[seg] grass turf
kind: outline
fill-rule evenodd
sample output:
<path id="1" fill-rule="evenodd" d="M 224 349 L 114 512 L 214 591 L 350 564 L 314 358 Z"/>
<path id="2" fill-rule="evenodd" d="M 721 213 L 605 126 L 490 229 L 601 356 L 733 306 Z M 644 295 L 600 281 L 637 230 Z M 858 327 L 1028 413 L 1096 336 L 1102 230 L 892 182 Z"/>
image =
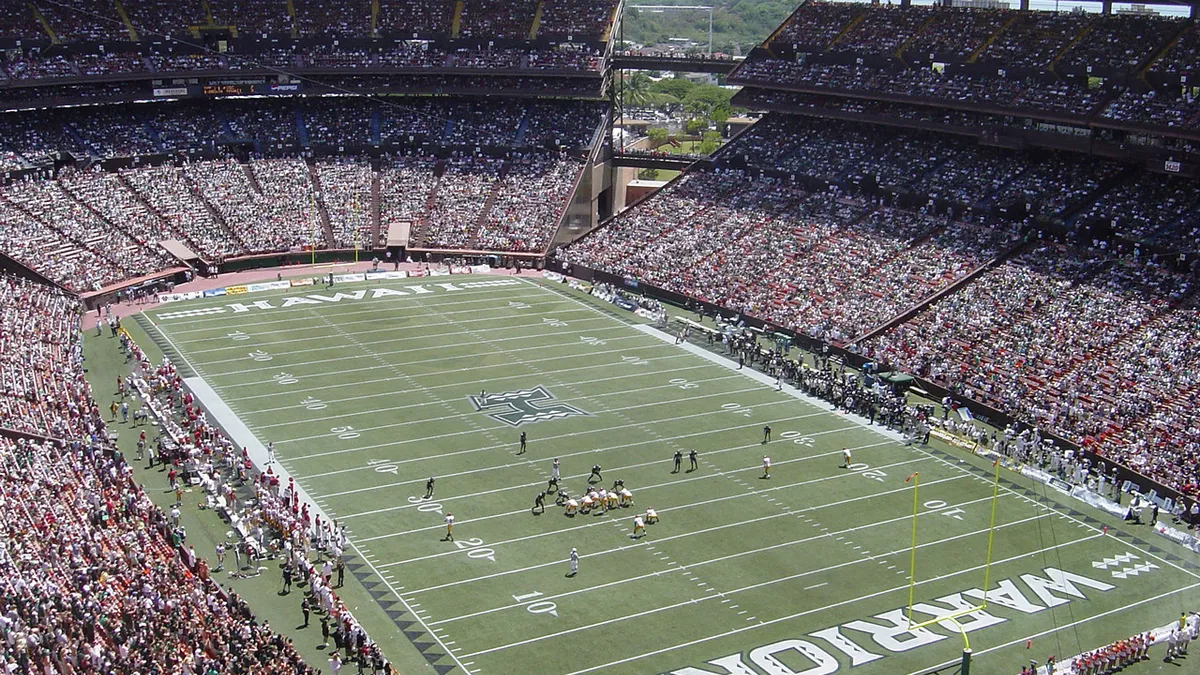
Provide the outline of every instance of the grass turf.
<path id="1" fill-rule="evenodd" d="M 149 334 L 213 390 L 262 443 L 273 441 L 280 462 L 328 514 L 349 525 L 351 569 L 378 607 L 363 622 L 390 655 L 416 647 L 437 672 L 727 672 L 734 660 L 766 667 L 765 672 L 811 672 L 916 673 L 957 661 L 964 642 L 948 623 L 908 633 L 899 611 L 908 606 L 913 491 L 904 478 L 919 471 L 921 486 L 914 616 L 923 621 L 979 602 L 969 591 L 983 586 L 992 490 L 989 465 L 935 448 L 909 447 L 824 403 L 812 402 L 638 328 L 639 319 L 561 287 L 503 277 L 445 278 L 268 292 L 165 306 L 147 313 Z M 1079 513 L 1044 489 L 1006 471 L 998 498 L 989 608 L 960 619 L 971 637 L 978 672 L 1015 672 L 1030 658 L 1073 654 L 1170 620 L 1195 605 L 1200 578 L 1194 566 L 1131 536 L 1100 513 Z M 604 486 L 619 478 L 634 494 L 636 507 L 567 518 L 549 499 L 545 515 L 532 515 L 533 496 L 545 488 L 554 456 L 562 459 L 562 488 L 579 495 L 593 464 L 603 465 Z M 533 404 L 558 414 L 519 427 L 529 434 L 528 452 L 517 455 L 518 429 L 497 417 L 504 405 L 478 410 L 471 397 L 540 387 L 555 398 Z M 632 515 L 652 505 L 663 518 L 643 538 L 631 539 Z M 580 574 L 566 576 L 570 548 L 581 553 Z M 445 540 L 444 514 L 456 517 L 455 542 Z M 433 499 L 423 499 L 427 477 L 438 477 Z M 852 447 L 854 464 L 842 469 L 841 448 Z M 686 452 L 699 451 L 699 469 L 689 472 Z M 772 457 L 771 478 L 761 478 L 763 453 Z M 763 447 L 761 429 L 769 423 L 775 440 Z M 671 456 L 679 448 L 686 456 L 675 474 Z M 1059 570 L 1084 577 L 1065 584 Z"/>

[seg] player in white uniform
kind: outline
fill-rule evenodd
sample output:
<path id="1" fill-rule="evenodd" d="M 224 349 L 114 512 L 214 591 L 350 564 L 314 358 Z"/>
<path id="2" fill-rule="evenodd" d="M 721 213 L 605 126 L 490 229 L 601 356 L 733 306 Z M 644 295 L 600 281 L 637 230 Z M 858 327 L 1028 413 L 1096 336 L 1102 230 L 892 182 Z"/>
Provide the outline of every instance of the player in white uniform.
<path id="1" fill-rule="evenodd" d="M 763 468 L 763 479 L 770 479 L 770 473 L 771 461 L 769 456 L 764 455 L 762 460 Z"/>
<path id="2" fill-rule="evenodd" d="M 574 577 L 577 574 L 579 558 L 576 548 L 572 548 L 569 556 L 570 566 L 570 572 L 568 576 Z"/>
<path id="3" fill-rule="evenodd" d="M 453 528 L 455 520 L 452 514 L 448 512 L 444 519 L 447 529 L 445 541 L 454 541 L 453 532 Z"/>
<path id="4" fill-rule="evenodd" d="M 645 535 L 645 524 L 642 517 L 640 515 L 635 517 L 633 523 L 633 531 L 632 538 L 637 538 Z"/>
<path id="5" fill-rule="evenodd" d="M 843 447 L 842 453 L 844 458 L 844 462 L 841 468 L 848 468 L 852 462 L 851 451 L 848 447 Z"/>
<path id="6" fill-rule="evenodd" d="M 645 518 L 645 522 L 648 524 L 654 524 L 658 522 L 659 518 L 656 512 L 652 507 L 648 507 L 646 511 Z"/>

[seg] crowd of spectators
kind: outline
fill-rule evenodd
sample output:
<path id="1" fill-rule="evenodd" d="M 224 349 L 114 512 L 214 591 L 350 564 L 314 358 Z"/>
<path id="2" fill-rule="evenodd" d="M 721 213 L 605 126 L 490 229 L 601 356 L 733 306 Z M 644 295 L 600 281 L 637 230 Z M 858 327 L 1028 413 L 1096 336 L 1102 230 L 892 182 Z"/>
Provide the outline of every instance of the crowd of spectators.
<path id="1" fill-rule="evenodd" d="M 812 194 L 785 180 L 750 180 L 738 171 L 686 175 L 658 197 L 638 205 L 632 212 L 567 251 L 570 261 L 641 279 L 655 285 L 718 304 L 829 340 L 851 340 L 957 280 L 1010 246 L 1011 231 L 1001 226 L 982 226 L 884 206 L 839 192 Z"/>
<path id="2" fill-rule="evenodd" d="M 379 242 L 373 235 L 375 221 L 373 203 L 373 183 L 376 177 L 369 164 L 357 158 L 348 158 L 340 161 L 320 162 L 315 166 L 321 190 L 320 197 L 326 209 L 336 246 L 343 248 L 370 248 Z"/>
<path id="3" fill-rule="evenodd" d="M 95 290 L 95 286 L 157 272 L 170 266 L 170 259 L 158 247 L 145 247 L 130 237 L 116 224 L 74 197 L 55 181 L 27 180 L 9 184 L 0 193 L 0 210 L 13 222 L 33 226 L 30 234 L 38 235 L 42 249 L 51 248 L 57 258 L 74 258 L 79 265 L 96 265 L 95 269 L 86 271 L 81 278 L 68 273 L 69 285 L 80 290 Z M 52 260 L 41 261 L 34 259 L 35 268 L 55 265 Z M 7 234 L 10 243 L 23 235 L 15 231 Z M 27 246 L 17 245 L 17 250 L 32 253 Z M 51 274 L 52 278 L 64 278 L 59 274 Z"/>
<path id="4" fill-rule="evenodd" d="M 1185 178 L 1159 175 L 1143 174 L 1135 179 L 1121 184 L 1106 192 L 1078 217 L 1079 224 L 1096 223 L 1108 227 L 1125 238 L 1137 241 L 1147 241 L 1166 246 L 1189 246 L 1200 238 L 1200 195 L 1194 188 L 1193 182 Z"/>
<path id="5" fill-rule="evenodd" d="M 133 470 L 116 446 L 84 376 L 79 301 L 65 292 L 5 274 L 0 284 L 0 428 L 28 436 L 0 435 L 0 472 L 5 482 L 0 521 L 6 535 L 0 577 L 0 617 L 6 644 L 0 663 L 7 673 L 203 673 L 316 675 L 317 670 L 306 665 L 292 643 L 255 618 L 244 600 L 218 586 L 181 527 L 155 505 L 133 478 Z M 319 608 L 334 624 L 339 646 L 366 656 L 371 673 L 387 667 L 343 604 L 332 593 L 330 603 Z M 203 413 L 186 423 L 187 441 L 196 430 L 194 451 L 212 466 L 215 444 L 240 461 L 227 463 L 233 473 L 245 472 L 238 449 L 203 426 Z M 307 543 L 310 536 L 336 553 L 340 545 L 314 527 L 291 527 L 301 519 L 286 508 L 276 508 L 280 536 L 297 535 L 293 557 L 311 558 Z M 261 513 L 281 501 L 278 487 L 268 486 L 240 518 L 249 524 L 262 521 Z M 156 370 L 132 343 L 123 343 L 136 365 L 137 377 L 168 379 L 162 366 Z M 178 428 L 168 407 L 165 436 Z M 254 533 L 277 525 L 254 525 Z M 137 395 L 129 388 L 122 397 Z"/>
<path id="6" fill-rule="evenodd" d="M 496 189 L 504 163 L 502 160 L 484 157 L 462 156 L 448 159 L 427 212 L 423 217 L 423 240 L 417 243 L 434 248 L 472 248 L 480 232 L 485 209 L 491 196 Z"/>
<path id="7" fill-rule="evenodd" d="M 1184 25 L 1180 18 L 1132 13 L 1103 15 L 1074 12 L 1019 12 L 1010 10 L 812 2 L 804 4 L 771 40 L 807 55 L 799 59 L 788 50 L 754 52 L 736 72 L 731 81 L 762 87 L 793 87 L 875 93 L 926 100 L 1084 117 L 1103 109 L 1104 118 L 1176 128 L 1196 128 L 1199 109 L 1191 93 L 1164 83 L 1147 92 L 1144 82 L 1127 84 L 1113 74 L 1150 72 L 1187 75 L 1200 60 L 1200 38 L 1190 26 L 1175 40 Z M 867 57 L 850 64 L 839 53 L 847 50 Z M 904 61 L 889 58 L 903 49 Z M 1087 76 L 1101 77 L 1085 84 Z"/>
<path id="8" fill-rule="evenodd" d="M 504 177 L 497 187 L 492 207 L 486 215 L 485 223 L 473 248 L 519 252 L 537 252 L 545 249 L 558 226 L 565 209 L 569 195 L 578 180 L 582 165 L 578 160 L 539 153 L 510 160 Z"/>
<path id="9" fill-rule="evenodd" d="M 574 40 L 585 38 L 592 40 L 602 39 L 613 25 L 614 15 L 618 4 L 618 0 L 553 0 L 544 2 L 538 32 L 538 36 L 566 36 Z"/>
<path id="10" fill-rule="evenodd" d="M 755 167 L 796 175 L 805 175 L 844 185 L 859 184 L 868 176 L 883 188 L 909 191 L 984 211 L 993 206 L 1007 210 L 1014 206 L 1027 207 L 1031 215 L 1055 216 L 1085 201 L 1121 168 L 1119 164 L 1054 153 L 1020 153 L 979 146 L 973 139 L 883 127 L 873 127 L 847 121 L 817 119 L 769 114 L 743 135 L 720 156 L 723 163 L 742 162 Z"/>
<path id="11" fill-rule="evenodd" d="M 1092 89 L 1066 80 L 1050 82 L 1028 77 L 982 76 L 956 76 L 929 68 L 913 69 L 895 67 L 877 68 L 867 66 L 820 63 L 799 63 L 790 61 L 758 59 L 745 62 L 735 74 L 737 82 L 763 87 L 779 86 L 875 93 L 909 98 L 915 101 L 942 101 L 1018 111 L 1036 111 L 1083 116 L 1092 113 L 1106 98 L 1108 90 L 1101 88 Z"/>
<path id="12" fill-rule="evenodd" d="M 59 3 L 6 0 L 0 6 L 0 38 L 46 40 L 49 36 L 33 12 L 35 6 L 60 42 L 130 41 L 126 17 L 141 41 L 183 35 L 194 26 L 236 27 L 240 35 L 292 36 L 323 36 L 366 37 L 382 35 L 427 38 L 446 38 L 450 35 L 455 3 L 447 0 L 380 0 L 374 26 L 370 0 L 326 4 L 312 0 L 221 0 L 178 2 L 163 0 L 129 0 L 123 3 L 124 17 L 106 0 L 81 0 L 68 6 Z M 538 0 L 522 0 L 518 3 L 495 0 L 466 0 L 463 4 L 461 30 L 462 37 L 529 39 Z M 617 2 L 613 0 L 543 0 L 539 34 L 597 40 L 612 26 Z"/>
<path id="13" fill-rule="evenodd" d="M 242 254 L 250 250 L 215 217 L 215 213 L 203 199 L 185 170 L 177 166 L 164 165 L 121 171 L 121 178 L 129 188 L 134 200 L 144 204 L 166 223 L 167 227 L 185 237 L 195 253 L 215 258 Z"/>
<path id="14" fill-rule="evenodd" d="M 386 158 L 380 172 L 380 199 L 381 239 L 385 239 L 391 226 L 407 222 L 410 226 L 411 241 L 418 241 L 424 228 L 422 219 L 439 182 L 435 171 L 439 162 L 435 156 L 403 155 Z"/>

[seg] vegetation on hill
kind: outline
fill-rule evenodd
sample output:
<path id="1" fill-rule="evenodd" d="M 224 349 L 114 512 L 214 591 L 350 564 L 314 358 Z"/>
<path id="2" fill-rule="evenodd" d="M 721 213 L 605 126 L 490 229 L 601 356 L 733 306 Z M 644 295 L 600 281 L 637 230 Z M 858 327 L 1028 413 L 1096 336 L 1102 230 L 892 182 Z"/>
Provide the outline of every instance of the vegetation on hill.
<path id="1" fill-rule="evenodd" d="M 766 39 L 799 4 L 801 0 L 713 0 L 701 3 L 690 0 L 634 0 L 639 4 L 672 5 L 713 5 L 713 51 L 743 55 Z M 644 45 L 654 45 L 664 43 L 673 38 L 686 38 L 708 47 L 708 12 L 699 10 L 690 11 L 676 10 L 670 11 L 638 10 L 635 5 L 626 5 L 624 33 L 618 36 L 628 42 Z"/>

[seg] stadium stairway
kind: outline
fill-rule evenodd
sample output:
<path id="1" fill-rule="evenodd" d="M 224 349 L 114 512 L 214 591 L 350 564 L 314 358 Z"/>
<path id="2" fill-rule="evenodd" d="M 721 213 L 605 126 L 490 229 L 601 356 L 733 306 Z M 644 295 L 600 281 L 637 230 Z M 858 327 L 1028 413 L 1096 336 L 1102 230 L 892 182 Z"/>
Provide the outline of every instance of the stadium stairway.
<path id="1" fill-rule="evenodd" d="M 307 168 L 316 196 L 314 200 L 316 204 L 319 216 L 324 230 L 325 238 L 328 248 L 349 247 L 351 242 L 341 242 L 335 241 L 327 206 L 324 197 L 323 189 L 319 174 L 315 165 L 308 164 Z"/>
<path id="2" fill-rule="evenodd" d="M 444 142 L 451 137 L 453 132 L 454 126 L 454 119 L 447 119 L 443 131 L 443 136 L 440 140 Z"/>
<path id="3" fill-rule="evenodd" d="M 296 19 L 296 13 L 293 0 L 286 0 L 286 12 L 291 26 L 290 35 L 293 39 L 299 38 L 299 32 Z"/>
<path id="4" fill-rule="evenodd" d="M 301 147 L 306 148 L 310 147 L 310 141 L 306 125 L 301 110 L 298 108 L 292 112 L 294 113 L 297 130 L 297 137 Z"/>
<path id="5" fill-rule="evenodd" d="M 451 26 L 451 33 L 450 37 L 453 39 L 457 39 L 460 37 L 461 23 L 464 6 L 464 0 L 456 0 L 454 4 Z"/>
<path id="6" fill-rule="evenodd" d="M 60 44 L 61 42 L 59 38 L 51 27 L 48 21 L 40 11 L 33 3 L 28 3 L 34 17 L 42 27 L 46 34 L 50 37 L 53 44 Z"/>
<path id="7" fill-rule="evenodd" d="M 473 249 L 478 248 L 478 241 L 487 223 L 488 218 L 498 198 L 498 196 L 503 186 L 505 177 L 508 172 L 510 166 L 506 161 L 502 166 L 498 174 L 497 180 L 493 183 L 491 191 L 488 196 L 476 219 L 474 230 L 469 240 L 468 248 Z"/>
<path id="8" fill-rule="evenodd" d="M 1058 62 L 1079 42 L 1084 39 L 1095 27 L 1097 22 L 1101 20 L 1103 17 L 1098 16 L 1080 29 L 1079 33 L 1075 35 L 1061 51 L 1053 57 L 1047 69 L 1058 78 L 1058 74 L 1055 68 Z"/>
<path id="9" fill-rule="evenodd" d="M 379 0 L 371 0 L 370 5 L 370 35 L 374 37 L 378 37 L 378 18 L 380 10 Z"/>
<path id="10" fill-rule="evenodd" d="M 914 31 L 906 38 L 901 43 L 894 53 L 895 58 L 903 63 L 905 62 L 904 53 L 912 42 L 928 28 L 932 24 L 937 20 L 938 16 L 936 13 L 931 13 L 929 17 Z"/>
<path id="11" fill-rule="evenodd" d="M 238 162 L 238 163 L 251 187 L 254 191 L 260 195 L 262 195 L 263 191 L 255 173 L 252 167 L 249 163 Z"/>
<path id="12" fill-rule="evenodd" d="M 516 134 L 515 143 L 515 147 L 522 147 L 529 125 L 529 121 L 527 116 L 522 118 Z"/>
<path id="13" fill-rule="evenodd" d="M 1001 264 L 1012 257 L 1024 251 L 1028 244 L 1028 240 L 1023 240 L 980 265 L 963 277 L 946 288 L 925 298 L 912 307 L 849 341 L 848 345 L 858 344 L 883 333 L 905 322 L 946 297 L 955 293 L 964 288 L 984 273 Z"/>
<path id="14" fill-rule="evenodd" d="M 381 125 L 382 127 L 379 109 L 372 110 L 371 123 L 371 144 L 377 147 L 381 144 Z"/>
<path id="15" fill-rule="evenodd" d="M 544 0 L 539 0 L 535 10 L 534 16 L 531 25 L 528 36 L 529 40 L 535 40 L 539 29 L 543 12 L 544 4 Z"/>
<path id="16" fill-rule="evenodd" d="M 1012 26 L 1019 18 L 1019 14 L 1014 14 L 1007 20 L 991 35 L 977 48 L 976 48 L 968 58 L 966 63 L 975 63 L 978 59 L 995 40 Z"/>
<path id="17" fill-rule="evenodd" d="M 1137 78 L 1148 85 L 1150 85 L 1146 79 L 1146 74 L 1153 65 L 1164 56 L 1181 40 L 1185 33 L 1193 28 L 1194 24 L 1193 20 L 1190 19 L 1182 24 L 1158 49 L 1151 53 L 1137 69 Z"/>
<path id="18" fill-rule="evenodd" d="M 219 225 L 230 240 L 237 242 L 242 251 L 250 251 L 250 248 L 241 237 L 237 235 L 220 213 L 198 187 L 193 180 L 187 173 L 181 170 L 181 177 L 186 183 L 195 197 L 204 207 L 213 221 Z"/>
<path id="19" fill-rule="evenodd" d="M 372 170 L 371 200 L 370 204 L 372 228 L 372 237 L 371 241 L 372 245 L 378 247 L 381 243 L 381 229 L 382 225 L 381 218 L 381 198 L 380 173 L 378 169 Z"/>
<path id="20" fill-rule="evenodd" d="M 1070 205 L 1057 215 L 1068 225 L 1074 225 L 1074 221 L 1085 209 L 1093 204 L 1102 196 L 1122 183 L 1135 177 L 1139 170 L 1135 167 L 1128 167 L 1102 183 L 1097 188 L 1075 204 Z"/>
<path id="21" fill-rule="evenodd" d="M 140 40 L 138 33 L 122 3 L 120 0 L 114 0 L 115 10 L 118 15 L 125 26 L 131 40 L 135 42 Z"/>

